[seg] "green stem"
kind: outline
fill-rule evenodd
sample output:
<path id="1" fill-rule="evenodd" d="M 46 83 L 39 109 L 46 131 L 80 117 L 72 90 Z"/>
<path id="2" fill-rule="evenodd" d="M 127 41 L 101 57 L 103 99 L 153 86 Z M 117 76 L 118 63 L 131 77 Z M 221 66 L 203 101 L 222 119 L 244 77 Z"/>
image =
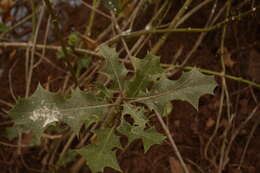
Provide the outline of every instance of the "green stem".
<path id="1" fill-rule="evenodd" d="M 63 51 L 65 56 L 64 60 L 66 61 L 66 65 L 67 65 L 69 69 L 73 79 L 77 85 L 77 79 L 75 75 L 75 70 L 74 72 L 73 67 L 69 60 L 69 53 L 66 47 L 66 43 L 63 38 L 63 34 L 61 33 L 63 33 L 60 29 L 58 20 L 57 16 L 56 16 L 51 4 L 49 0 L 44 0 L 45 3 L 48 11 L 51 16 L 54 27 L 54 31 L 61 45 L 62 51 Z"/>
<path id="2" fill-rule="evenodd" d="M 90 15 L 88 24 L 85 31 L 85 35 L 91 36 L 92 32 L 92 27 L 94 22 L 96 11 L 94 10 L 92 10 Z M 93 5 L 93 9 L 97 9 L 100 3 L 100 0 L 93 0 L 92 7 Z"/>
<path id="3" fill-rule="evenodd" d="M 159 29 L 155 29 L 143 30 L 134 32 L 127 34 L 122 34 L 117 36 L 110 40 L 105 43 L 107 44 L 111 44 L 116 42 L 120 40 L 120 38 L 130 39 L 138 37 L 142 35 L 153 34 L 171 33 L 176 32 L 208 32 L 213 31 L 220 28 L 224 25 L 232 21 L 239 20 L 242 18 L 247 16 L 253 13 L 260 8 L 260 5 L 258 5 L 258 6 L 239 15 L 230 17 L 230 18 L 225 19 L 225 20 L 214 25 L 206 28 L 175 28 Z"/>
<path id="4" fill-rule="evenodd" d="M 260 89 L 260 84 L 254 82 L 243 78 L 241 77 L 234 76 L 226 74 L 223 74 L 223 72 L 218 72 L 206 69 L 200 68 L 198 68 L 196 67 L 200 72 L 207 74 L 213 75 L 221 77 L 225 77 L 225 78 L 229 79 L 243 83 L 256 87 Z M 165 67 L 180 68 L 186 70 L 191 70 L 195 67 L 191 66 L 185 66 L 183 67 L 179 65 L 174 65 L 162 64 L 163 67 Z"/>
<path id="5" fill-rule="evenodd" d="M 176 25 L 180 19 L 184 14 L 187 10 L 192 1 L 193 0 L 186 0 L 182 7 L 178 12 L 171 22 L 169 28 L 176 28 Z M 169 33 L 164 33 L 164 34 L 154 46 L 152 47 L 151 52 L 155 54 L 157 53 L 160 48 L 165 42 L 169 35 Z"/>

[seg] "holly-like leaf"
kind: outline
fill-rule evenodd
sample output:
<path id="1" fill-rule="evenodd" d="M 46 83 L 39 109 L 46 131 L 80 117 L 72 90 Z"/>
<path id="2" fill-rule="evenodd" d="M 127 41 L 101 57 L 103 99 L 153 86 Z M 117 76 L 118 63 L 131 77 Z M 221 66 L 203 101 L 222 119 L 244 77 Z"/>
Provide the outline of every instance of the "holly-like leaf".
<path id="1" fill-rule="evenodd" d="M 145 126 L 148 121 L 144 114 L 145 111 L 144 108 L 130 105 L 131 104 L 124 104 L 121 123 L 117 130 L 128 138 L 128 142 L 130 143 L 137 139 L 141 139 L 143 143 L 144 147 L 144 151 L 147 152 L 152 145 L 156 144 L 160 144 L 165 138 L 165 137 L 156 131 L 153 127 L 146 129 L 145 130 Z M 129 115 L 133 118 L 134 122 L 133 124 L 128 123 L 124 118 L 125 117 L 123 116 L 127 114 Z"/>
<path id="2" fill-rule="evenodd" d="M 127 92 L 127 96 L 130 97 L 134 97 L 138 95 L 139 91 L 146 89 L 149 82 L 153 81 L 153 76 L 159 74 L 163 72 L 163 70 L 160 66 L 160 57 L 152 55 L 153 54 L 147 54 L 147 56 L 143 59 L 133 58 L 131 59 L 133 63 L 135 70 L 135 76 L 133 80 L 131 81 L 130 81 Z"/>
<path id="3" fill-rule="evenodd" d="M 86 159 L 87 163 L 87 164 L 93 173 L 102 172 L 103 172 L 105 167 L 110 167 L 118 171 L 121 171 L 116 158 L 116 153 L 113 149 L 117 148 L 121 148 L 119 137 L 114 134 L 114 129 L 100 129 L 95 132 L 96 136 L 94 143 L 90 144 L 83 148 L 76 151 L 80 154 Z"/>
<path id="4" fill-rule="evenodd" d="M 94 95 L 84 92 L 78 89 L 77 88 L 74 92 L 73 90 L 71 97 L 62 104 L 59 105 L 60 108 L 63 115 L 63 117 L 61 120 L 68 124 L 72 129 L 74 133 L 78 133 L 81 127 L 84 123 L 88 126 L 93 123 L 99 121 L 101 118 L 105 113 L 107 109 L 106 107 L 101 106 L 106 104 L 105 103 L 98 100 L 97 99 Z"/>
<path id="5" fill-rule="evenodd" d="M 165 75 L 161 77 L 159 81 L 155 83 L 153 87 L 150 92 L 143 95 L 143 97 L 137 99 L 141 102 L 147 105 L 151 109 L 155 110 L 162 114 L 163 113 L 165 104 L 170 101 L 175 100 L 179 100 L 186 101 L 193 105 L 198 110 L 198 105 L 199 99 L 202 95 L 207 94 L 213 94 L 213 91 L 216 86 L 216 83 L 213 76 L 204 75 L 195 68 L 189 72 L 185 72 L 178 80 L 174 81 L 168 79 Z"/>
<path id="6" fill-rule="evenodd" d="M 153 145 L 162 143 L 162 142 L 165 138 L 166 137 L 159 133 L 152 127 L 145 130 L 142 128 L 138 126 L 132 125 L 125 120 L 123 119 L 121 122 L 121 123 L 117 130 L 128 138 L 128 142 L 130 143 L 137 139 L 141 139 L 143 143 L 144 147 L 144 152 L 147 152 L 150 148 Z"/>
<path id="7" fill-rule="evenodd" d="M 57 105 L 58 104 L 64 101 L 64 99 L 61 95 L 51 93 L 46 91 L 39 85 L 36 91 L 35 92 L 30 98 L 26 99 L 19 99 L 14 108 L 10 110 L 9 114 L 14 120 L 17 127 L 22 131 L 31 131 L 34 135 L 36 138 L 36 143 L 39 143 L 40 140 L 39 140 L 45 128 L 50 124 L 59 120 L 62 116 L 62 115 Z"/>
<path id="8" fill-rule="evenodd" d="M 131 106 L 133 105 L 128 104 L 124 104 L 123 107 L 123 111 L 122 115 L 124 115 L 128 114 L 132 117 L 134 121 L 134 125 L 138 126 L 143 129 L 144 129 L 146 124 L 148 121 L 144 114 L 145 110 L 143 107 Z"/>
<path id="9" fill-rule="evenodd" d="M 152 127 L 148 129 L 143 131 L 143 130 L 136 128 L 135 127 L 132 131 L 138 135 L 141 136 L 142 141 L 143 141 L 144 148 L 144 152 L 147 152 L 150 148 L 153 145 L 157 144 L 161 144 L 162 142 L 166 137 L 161 134 L 162 133 L 157 132 L 155 128 L 153 127 Z"/>
<path id="10" fill-rule="evenodd" d="M 109 47 L 105 45 L 98 47 L 99 53 L 99 54 L 105 58 L 106 64 L 105 69 L 104 67 L 103 72 L 107 74 L 111 79 L 112 81 L 116 83 L 117 88 L 118 88 L 122 91 L 123 91 L 124 85 L 124 80 L 128 72 L 123 63 L 120 63 L 118 53 L 113 48 L 109 48 Z"/>
<path id="11" fill-rule="evenodd" d="M 83 92 L 79 90 L 74 91 L 70 99 L 66 100 L 63 96 L 49 92 L 44 89 L 39 85 L 35 92 L 31 97 L 23 99 L 19 99 L 17 103 L 14 108 L 10 110 L 9 114 L 14 120 L 17 127 L 20 131 L 25 132 L 30 131 L 36 139 L 36 144 L 39 144 L 43 131 L 51 124 L 54 122 L 64 122 L 71 126 L 72 130 L 76 133 L 78 132 L 83 123 L 89 124 L 95 121 L 98 121 L 100 117 L 106 109 L 106 105 L 101 102 L 97 101 L 94 96 Z"/>

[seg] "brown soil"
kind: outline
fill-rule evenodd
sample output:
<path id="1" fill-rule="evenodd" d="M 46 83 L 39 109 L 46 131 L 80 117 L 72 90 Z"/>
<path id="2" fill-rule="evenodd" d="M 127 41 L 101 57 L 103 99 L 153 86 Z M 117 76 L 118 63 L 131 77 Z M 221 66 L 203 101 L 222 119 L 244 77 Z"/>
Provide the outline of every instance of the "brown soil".
<path id="1" fill-rule="evenodd" d="M 189 103 L 178 101 L 173 101 L 173 112 L 165 119 L 172 135 L 184 160 L 187 164 L 191 173 L 199 173 L 201 169 L 206 173 L 217 172 L 216 168 L 212 161 L 215 156 L 219 156 L 223 140 L 223 132 L 227 129 L 228 119 L 226 109 L 227 105 L 224 102 L 222 117 L 220 121 L 220 127 L 217 133 L 208 149 L 208 159 L 205 155 L 205 150 L 207 143 L 212 135 L 216 124 L 220 105 L 221 85 L 221 78 L 215 77 L 219 84 L 213 96 L 209 95 L 203 96 L 200 100 L 199 110 L 197 112 Z M 230 53 L 231 57 L 235 64 L 231 66 L 227 66 L 227 74 L 238 76 L 254 80 L 254 76 L 250 76 L 248 73 L 249 56 L 251 51 L 260 51 L 260 31 L 259 10 L 255 15 L 246 17 L 242 20 L 229 24 L 226 37 L 225 46 Z M 119 162 L 123 172 L 136 173 L 182 173 L 181 169 L 174 171 L 179 163 L 176 159 L 176 155 L 168 140 L 162 144 L 153 146 L 147 153 L 143 153 L 143 149 L 140 141 L 137 141 L 129 146 L 128 150 L 123 153 L 118 153 Z M 229 160 L 227 165 L 222 172 L 227 173 L 258 173 L 260 169 L 260 128 L 259 123 L 255 126 L 255 122 L 259 121 L 259 116 L 260 110 L 258 109 L 256 114 L 241 130 L 233 142 L 228 155 Z M 11 87 L 16 97 L 25 96 L 25 50 L 21 48 L 0 47 L 0 61 L 4 70 L 0 84 L 0 99 L 13 104 L 15 103 L 10 90 Z M 260 90 L 237 81 L 227 80 L 227 84 L 230 97 L 231 109 L 231 113 L 235 115 L 235 120 L 232 127 L 233 131 L 228 131 L 228 139 L 234 134 L 236 129 L 241 125 L 254 109 L 258 103 L 254 99 L 253 93 L 259 100 Z M 0 144 L 0 172 L 39 172 L 43 166 L 42 155 L 42 147 L 30 148 L 22 153 L 22 157 L 17 155 L 17 148 L 3 145 Z M 187 64 L 215 71 L 221 71 L 220 57 L 218 53 L 221 30 L 216 30 L 208 34 Z M 54 58 L 56 53 L 48 50 L 45 56 L 52 62 L 52 65 L 44 61 L 35 69 L 32 79 L 31 92 L 34 91 L 39 82 L 45 86 L 49 83 L 49 87 L 51 91 L 56 91 L 60 89 L 64 79 L 65 73 L 55 67 L 67 70 L 64 63 Z M 171 63 L 173 56 L 181 46 L 183 48 L 183 53 L 176 63 L 181 63 L 186 54 L 192 47 L 196 41 L 199 34 L 189 33 L 176 33 L 171 35 L 165 44 L 160 50 L 158 54 L 162 59 L 162 63 Z M 83 16 L 89 16 L 89 9 L 85 7 L 72 8 L 65 5 L 57 7 L 64 13 L 63 27 L 64 37 L 68 35 L 72 29 L 83 33 L 86 20 Z M 0 101 L 1 121 L 0 125 L 1 133 L 0 142 L 16 144 L 18 139 L 10 140 L 6 139 L 6 129 L 12 125 L 9 117 L 4 112 L 10 108 Z M 204 7 L 186 23 L 181 27 L 191 26 L 198 27 L 203 26 L 210 9 Z M 99 16 L 100 20 L 95 20 L 93 39 L 98 32 L 106 28 L 109 22 L 105 19 Z M 255 130 L 251 139 L 248 145 L 244 160 L 241 164 L 241 169 L 238 169 L 241 158 L 251 131 L 254 126 Z M 146 45 L 146 50 L 142 50 L 138 56 L 142 57 L 157 40 L 161 35 L 156 35 L 151 38 L 151 42 Z M 152 15 L 147 12 L 137 21 L 135 28 L 140 29 L 147 20 L 147 16 Z M 175 14 L 178 6 L 174 6 L 168 20 Z M 68 163 L 67 167 L 61 168 L 56 172 L 66 172 L 70 166 Z M 159 123 L 157 120 L 152 120 L 158 129 L 163 132 Z M 80 172 L 90 172 L 87 167 L 83 167 Z M 105 172 L 109 173 L 116 172 L 108 167 Z M 55 39 L 48 44 L 58 44 Z M 49 165 L 50 171 L 53 165 Z M 130 45 L 134 43 L 129 41 Z M 214 163 L 218 163 L 217 159 Z M 165 23 L 170 22 L 166 20 Z"/>

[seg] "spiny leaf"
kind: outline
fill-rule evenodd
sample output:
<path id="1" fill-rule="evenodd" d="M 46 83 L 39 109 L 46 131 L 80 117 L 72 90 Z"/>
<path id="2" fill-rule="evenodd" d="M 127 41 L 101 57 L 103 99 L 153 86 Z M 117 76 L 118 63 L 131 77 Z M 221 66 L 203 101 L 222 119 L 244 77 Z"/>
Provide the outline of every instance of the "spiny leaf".
<path id="1" fill-rule="evenodd" d="M 144 147 L 144 151 L 147 152 L 152 145 L 156 144 L 160 144 L 165 138 L 165 137 L 156 131 L 153 127 L 146 129 L 145 130 L 145 126 L 148 121 L 144 114 L 145 111 L 144 108 L 135 106 L 128 104 L 124 104 L 123 108 L 123 112 L 122 115 L 123 115 L 120 126 L 118 127 L 118 131 L 124 135 L 128 137 L 128 142 L 130 143 L 137 139 L 142 139 Z M 125 115 L 128 114 L 132 117 L 134 121 L 133 125 L 129 123 L 124 119 L 124 115 Z"/>
<path id="2" fill-rule="evenodd" d="M 150 128 L 144 131 L 140 129 L 136 128 L 131 131 L 134 131 L 137 135 L 141 136 L 143 142 L 144 148 L 144 152 L 147 152 L 150 148 L 153 145 L 157 144 L 161 144 L 162 142 L 166 137 L 164 136 L 160 133 L 159 134 L 153 126 L 152 128 Z"/>
<path id="3" fill-rule="evenodd" d="M 58 121 L 65 122 L 71 126 L 72 130 L 76 133 L 78 132 L 83 123 L 87 123 L 88 125 L 94 121 L 98 121 L 103 114 L 106 109 L 106 105 L 101 102 L 97 101 L 94 96 L 83 92 L 78 89 L 72 93 L 72 97 L 66 101 L 63 96 L 49 92 L 44 89 L 39 85 L 37 89 L 34 94 L 30 97 L 25 99 L 19 99 L 17 103 L 14 108 L 10 110 L 9 114 L 14 120 L 16 125 L 22 132 L 27 131 L 31 131 L 36 139 L 37 145 L 40 141 L 40 138 L 43 132 L 47 127 L 48 125 Z"/>
<path id="4" fill-rule="evenodd" d="M 132 117 L 134 121 L 134 125 L 141 127 L 143 129 L 144 129 L 146 124 L 148 121 L 144 114 L 145 110 L 144 108 L 140 107 L 133 106 L 129 104 L 124 104 L 123 107 L 123 111 L 122 115 L 124 115 L 128 114 Z"/>
<path id="5" fill-rule="evenodd" d="M 128 97 L 133 97 L 137 96 L 140 90 L 142 90 L 146 89 L 149 82 L 153 81 L 152 77 L 157 74 L 159 74 L 163 72 L 163 70 L 160 66 L 160 57 L 152 55 L 153 54 L 148 54 L 144 59 L 132 58 L 133 63 L 135 70 L 135 76 L 133 80 L 129 83 L 127 94 Z"/>
<path id="6" fill-rule="evenodd" d="M 143 143 L 144 147 L 144 152 L 147 152 L 150 148 L 152 145 L 159 144 L 165 139 L 165 138 L 166 137 L 159 133 L 152 127 L 145 130 L 141 127 L 133 125 L 132 125 L 125 120 L 123 119 L 121 122 L 121 123 L 117 130 L 128 138 L 128 142 L 130 143 L 137 139 L 141 139 Z"/>
<path id="7" fill-rule="evenodd" d="M 44 130 L 50 123 L 58 121 L 62 116 L 62 115 L 57 105 L 58 104 L 62 102 L 64 102 L 64 98 L 62 96 L 48 92 L 45 90 L 39 85 L 37 89 L 33 95 L 29 98 L 25 99 L 19 99 L 14 108 L 10 110 L 9 114 L 14 120 L 17 127 L 22 131 L 31 131 L 34 135 L 35 138 L 36 136 L 36 143 L 40 143 L 40 138 Z"/>
<path id="8" fill-rule="evenodd" d="M 110 167 L 118 171 L 121 171 L 116 158 L 116 151 L 112 150 L 115 148 L 119 148 L 121 147 L 119 139 L 119 137 L 114 134 L 114 130 L 112 129 L 100 129 L 95 132 L 96 136 L 96 139 L 94 143 L 88 145 L 84 148 L 77 150 L 76 151 L 80 154 L 86 159 L 87 163 L 87 164 L 92 171 L 93 173 L 102 172 L 103 172 L 104 168 L 106 167 Z"/>
<path id="9" fill-rule="evenodd" d="M 92 94 L 81 91 L 77 88 L 76 90 L 72 92 L 71 98 L 67 100 L 63 104 L 59 105 L 60 108 L 63 115 L 63 117 L 61 120 L 68 124 L 72 129 L 74 133 L 78 133 L 83 123 L 85 123 L 87 126 L 94 122 L 99 121 L 106 111 L 106 107 L 102 108 L 103 107 L 98 107 L 98 105 L 104 105 L 105 103 L 100 101 L 93 95 Z"/>
<path id="10" fill-rule="evenodd" d="M 106 61 L 106 65 L 103 71 L 105 73 L 113 80 L 121 91 L 123 90 L 124 82 L 124 78 L 125 78 L 127 74 L 127 70 L 123 64 L 119 62 L 119 56 L 117 52 L 112 48 L 107 47 L 109 46 L 103 45 L 105 46 L 101 46 L 97 49 L 99 49 L 99 54 L 104 57 Z"/>
<path id="11" fill-rule="evenodd" d="M 162 76 L 159 81 L 155 83 L 150 93 L 143 95 L 143 97 L 138 99 L 141 102 L 145 104 L 152 109 L 157 111 L 162 114 L 164 109 L 164 105 L 168 102 L 174 100 L 181 100 L 186 101 L 193 105 L 197 110 L 198 108 L 199 97 L 205 94 L 213 94 L 213 91 L 216 86 L 216 83 L 213 76 L 204 75 L 195 68 L 189 72 L 185 72 L 179 79 L 175 81 L 169 80 L 166 76 Z"/>

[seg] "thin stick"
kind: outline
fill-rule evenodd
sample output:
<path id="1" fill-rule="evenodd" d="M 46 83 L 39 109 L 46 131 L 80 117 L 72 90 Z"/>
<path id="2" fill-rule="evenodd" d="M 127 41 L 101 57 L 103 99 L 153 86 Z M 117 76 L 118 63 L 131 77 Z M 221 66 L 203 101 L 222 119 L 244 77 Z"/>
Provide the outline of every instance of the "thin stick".
<path id="1" fill-rule="evenodd" d="M 161 124 L 164 131 L 170 142 L 170 143 L 172 146 L 176 154 L 178 159 L 179 159 L 180 163 L 182 166 L 185 173 L 189 173 L 189 171 L 182 157 L 174 140 L 167 126 L 164 122 L 164 121 L 161 116 L 156 110 L 155 113 L 155 114 L 160 123 Z"/>
<path id="2" fill-rule="evenodd" d="M 34 45 L 32 43 L 20 42 L 0 42 L 0 47 L 22 47 L 26 48 L 29 47 L 33 47 Z M 39 49 L 43 49 L 47 48 L 46 49 L 58 51 L 62 49 L 62 47 L 61 46 L 49 45 L 39 44 L 35 44 L 35 48 Z M 86 53 L 87 54 L 96 56 L 100 57 L 100 55 L 93 51 L 87 50 L 88 49 L 75 48 L 75 51 L 82 53 Z M 70 47 L 65 47 L 68 48 Z"/>
<path id="3" fill-rule="evenodd" d="M 192 70 L 193 68 L 197 68 L 200 72 L 208 74 L 217 76 L 221 77 L 225 77 L 225 78 L 233 80 L 239 82 L 247 84 L 251 86 L 252 86 L 256 87 L 260 89 L 260 83 L 256 83 L 250 80 L 245 79 L 241 77 L 234 76 L 232 75 L 224 74 L 221 72 L 214 71 L 207 69 L 196 67 L 190 66 L 186 66 L 182 67 L 181 65 L 172 65 L 166 64 L 162 64 L 161 63 L 162 67 L 166 67 L 179 68 L 186 70 Z"/>
<path id="4" fill-rule="evenodd" d="M 116 42 L 120 40 L 120 37 L 125 37 L 123 38 L 129 39 L 137 37 L 139 37 L 140 35 L 153 34 L 171 33 L 178 32 L 190 32 L 188 33 L 196 32 L 194 33 L 201 32 L 208 32 L 213 31 L 217 29 L 224 27 L 222 26 L 232 21 L 238 20 L 251 14 L 256 12 L 260 7 L 260 4 L 252 9 L 245 12 L 239 15 L 230 17 L 231 18 L 226 18 L 225 20 L 214 25 L 206 28 L 177 28 L 159 29 L 152 29 L 137 31 L 131 33 L 118 35 L 115 37 L 109 40 L 102 44 L 111 44 Z"/>

